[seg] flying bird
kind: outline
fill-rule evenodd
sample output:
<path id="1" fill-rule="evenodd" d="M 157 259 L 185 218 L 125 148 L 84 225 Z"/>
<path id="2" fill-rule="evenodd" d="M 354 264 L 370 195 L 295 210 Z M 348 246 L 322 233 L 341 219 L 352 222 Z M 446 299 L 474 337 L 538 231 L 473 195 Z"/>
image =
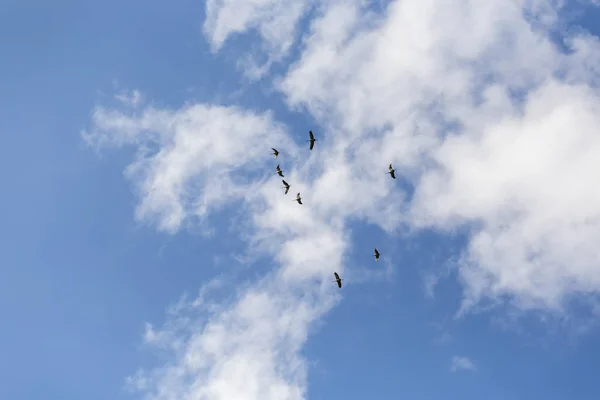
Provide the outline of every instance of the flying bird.
<path id="1" fill-rule="evenodd" d="M 277 174 L 281 177 L 285 177 L 284 176 L 279 164 L 276 167 L 276 173 L 273 175 Z"/>
<path id="2" fill-rule="evenodd" d="M 309 134 L 310 139 L 308 140 L 310 143 L 310 150 L 312 150 L 314 146 L 314 142 L 318 140 L 319 139 L 315 139 L 313 134 L 311 130 L 310 129 Z"/>
<path id="3" fill-rule="evenodd" d="M 341 288 L 342 288 L 342 282 L 340 281 L 344 280 L 340 278 L 337 272 L 334 272 L 334 275 L 336 279 L 335 282 L 337 282 L 338 287 Z"/>
<path id="4" fill-rule="evenodd" d="M 275 148 L 271 148 L 273 151 L 274 152 L 270 154 L 273 155 L 274 155 L 274 159 L 277 159 L 279 153 Z"/>
<path id="5" fill-rule="evenodd" d="M 391 163 L 389 166 L 389 172 L 388 172 L 394 180 L 395 178 L 396 180 L 395 172 L 395 168 L 394 170 Z"/>
<path id="6" fill-rule="evenodd" d="M 300 193 L 298 193 L 295 200 L 292 201 L 297 201 L 301 206 L 302 204 Z"/>
<path id="7" fill-rule="evenodd" d="M 376 261 L 378 261 L 380 256 L 380 254 L 376 248 L 374 250 L 374 256 Z"/>
<path id="8" fill-rule="evenodd" d="M 287 194 L 289 190 L 290 186 L 285 180 L 282 180 L 283 186 L 284 184 L 283 188 L 285 188 L 285 193 L 283 194 Z"/>

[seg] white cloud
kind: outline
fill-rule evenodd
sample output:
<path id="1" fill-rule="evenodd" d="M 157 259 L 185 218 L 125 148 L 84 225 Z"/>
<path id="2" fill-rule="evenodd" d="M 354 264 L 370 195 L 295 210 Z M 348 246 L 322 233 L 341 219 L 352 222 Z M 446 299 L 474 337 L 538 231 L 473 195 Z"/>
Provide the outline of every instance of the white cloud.
<path id="1" fill-rule="evenodd" d="M 472 237 L 462 271 L 473 296 L 513 294 L 519 296 L 523 306 L 539 301 L 543 307 L 559 307 L 564 294 L 575 292 L 596 292 L 600 287 L 600 252 L 593 238 L 600 233 L 600 190 L 593 184 L 600 161 L 600 138 L 594 126 L 599 126 L 600 98 L 587 88 L 567 86 L 552 81 L 536 92 L 531 93 L 523 115 L 515 117 L 511 115 L 475 134 L 466 134 L 447 140 L 434 155 L 441 168 L 424 173 L 416 198 L 415 213 L 423 223 L 441 226 L 458 221 L 477 223 L 479 227 Z"/>
<path id="2" fill-rule="evenodd" d="M 129 378 L 129 384 L 157 399 L 184 398 L 231 399 L 245 394 L 245 399 L 301 399 L 305 388 L 305 367 L 298 354 L 311 323 L 337 301 L 337 289 L 333 283 L 333 271 L 339 271 L 345 278 L 342 257 L 348 242 L 344 228 L 344 217 L 353 210 L 344 206 L 353 200 L 349 197 L 331 197 L 339 209 L 327 204 L 326 192 L 334 193 L 334 185 L 309 183 L 313 172 L 324 168 L 323 159 L 317 156 L 297 165 L 300 150 L 268 114 L 257 115 L 231 107 L 195 105 L 176 111 L 147 108 L 131 114 L 99 107 L 94 111 L 92 129 L 82 135 L 91 146 L 133 146 L 137 149 L 135 161 L 126 169 L 126 174 L 136 187 L 140 201 L 135 214 L 139 219 L 156 223 L 159 229 L 174 232 L 196 216 L 211 212 L 227 202 L 240 199 L 248 215 L 242 230 L 252 248 L 272 254 L 282 267 L 267 275 L 259 285 L 236 286 L 235 296 L 228 307 L 207 302 L 207 290 L 222 287 L 222 283 L 213 283 L 203 290 L 199 298 L 188 302 L 184 299 L 171 309 L 164 328 L 156 329 L 149 324 L 144 337 L 147 343 L 164 351 L 171 351 L 175 363 L 148 371 L 141 371 Z M 272 176 L 275 163 L 269 154 L 271 145 L 283 151 L 279 160 L 292 187 L 291 195 L 283 195 L 280 178 Z M 187 310 L 201 308 L 210 314 L 206 321 L 196 314 L 184 315 Z M 298 191 L 305 193 L 303 207 L 293 202 L 293 195 Z M 338 190 L 351 191 L 351 186 L 341 185 Z M 248 171 L 265 177 L 254 180 Z M 320 207 L 313 201 L 320 196 L 322 200 Z M 311 154 L 304 145 L 304 155 Z M 244 364 L 248 369 L 240 372 Z"/>
<path id="3" fill-rule="evenodd" d="M 231 201 L 242 198 L 253 188 L 253 184 L 244 178 L 248 173 L 260 171 L 265 160 L 264 147 L 271 143 L 287 147 L 290 155 L 294 154 L 295 147 L 268 113 L 258 115 L 233 107 L 194 105 L 176 111 L 147 108 L 135 116 L 99 107 L 93 113 L 93 131 L 84 133 L 85 140 L 93 146 L 113 146 L 138 145 L 136 160 L 126 169 L 126 175 L 134 184 L 139 192 L 140 202 L 136 210 L 138 220 L 149 220 L 157 223 L 160 229 L 170 232 L 176 231 L 184 221 L 194 217 L 204 217 L 209 211 Z"/>
<path id="4" fill-rule="evenodd" d="M 476 370 L 476 366 L 470 358 L 462 356 L 454 356 L 452 359 L 451 367 L 451 371 L 454 372 L 461 370 L 474 371 Z"/>
<path id="5" fill-rule="evenodd" d="M 305 106 L 322 121 L 339 128 L 328 133 L 329 140 L 339 143 L 361 143 L 352 162 L 368 169 L 379 167 L 383 160 L 394 162 L 416 187 L 407 220 L 413 227 L 451 229 L 460 226 L 471 226 L 473 231 L 460 273 L 466 288 L 465 308 L 475 303 L 482 297 L 514 296 L 519 307 L 560 308 L 566 294 L 595 293 L 600 289 L 600 254 L 594 239 L 600 232 L 598 192 L 593 182 L 600 158 L 600 137 L 593 128 L 598 125 L 598 92 L 590 86 L 598 80 L 593 62 L 600 54 L 598 40 L 585 35 L 569 38 L 574 53 L 565 56 L 552 44 L 543 30 L 533 30 L 523 16 L 523 1 L 464 1 L 460 7 L 449 1 L 404 1 L 391 3 L 387 19 L 370 22 L 376 28 L 363 28 L 363 34 L 356 34 L 360 12 L 358 5 L 347 2 L 332 5 L 322 18 L 315 20 L 303 54 L 280 84 L 291 106 Z M 534 2 L 529 10 L 544 18 L 544 26 L 553 23 L 556 14 L 548 2 Z M 511 93 L 529 93 L 519 102 Z M 561 73 L 563 81 L 554 78 Z"/>
<path id="6" fill-rule="evenodd" d="M 218 51 L 229 37 L 235 34 L 241 34 L 255 28 L 262 40 L 262 53 L 268 59 L 263 63 L 256 61 L 256 54 L 248 53 L 240 60 L 247 76 L 254 79 L 261 78 L 270 68 L 272 63 L 279 61 L 287 55 L 296 38 L 296 33 L 298 21 L 307 10 L 310 2 L 303 0 L 206 0 L 206 17 L 204 25 L 204 32 L 214 52 Z"/>
<path id="7" fill-rule="evenodd" d="M 391 210 L 387 216 L 379 214 L 389 208 L 384 199 L 392 189 L 391 180 L 380 171 L 357 170 L 354 177 L 348 176 L 349 162 L 335 143 L 319 142 L 317 150 L 310 152 L 306 143 L 301 150 L 267 114 L 257 115 L 231 107 L 195 105 L 176 111 L 147 108 L 131 114 L 99 107 L 94 111 L 92 129 L 82 135 L 91 146 L 133 146 L 137 149 L 135 161 L 126 169 L 126 175 L 137 188 L 140 200 L 136 213 L 138 218 L 156 223 L 159 229 L 174 232 L 196 216 L 218 209 L 222 204 L 235 200 L 242 201 L 247 219 L 237 227 L 252 249 L 272 255 L 280 267 L 268 274 L 260 284 L 237 287 L 228 307 L 208 303 L 206 291 L 186 306 L 184 299 L 171 309 L 164 328 L 147 327 L 144 341 L 160 349 L 171 351 L 175 363 L 147 371 L 140 371 L 129 379 L 130 385 L 147 393 L 154 399 L 187 398 L 231 399 L 246 393 L 245 399 L 301 399 L 305 389 L 305 366 L 297 352 L 304 342 L 311 323 L 338 301 L 338 291 L 333 282 L 333 272 L 338 271 L 347 282 L 360 282 L 365 276 L 342 261 L 349 243 L 349 233 L 345 227 L 348 218 L 362 216 L 390 225 L 399 218 L 400 212 Z M 275 163 L 269 154 L 272 143 L 283 153 L 278 159 L 292 188 L 287 196 L 283 194 L 280 177 L 272 176 Z M 186 309 L 199 307 L 208 304 L 209 320 L 195 314 L 180 316 Z M 243 378 L 237 375 L 237 364 L 249 366 Z M 302 207 L 293 201 L 296 192 L 301 192 L 304 200 Z M 265 177 L 256 179 L 247 175 L 248 170 Z M 372 191 L 368 180 L 382 183 Z M 217 289 L 222 284 L 210 284 Z"/>
<path id="8" fill-rule="evenodd" d="M 350 242 L 349 220 L 364 219 L 393 234 L 404 223 L 413 228 L 448 230 L 466 226 L 472 229 L 459 273 L 465 288 L 465 308 L 485 297 L 511 297 L 519 307 L 560 308 L 566 295 L 600 291 L 600 256 L 594 242 L 600 231 L 600 204 L 595 183 L 600 158 L 599 137 L 592 128 L 598 125 L 599 93 L 593 88 L 600 51 L 597 39 L 582 35 L 568 39 L 574 52 L 565 56 L 550 42 L 544 30 L 558 18 L 550 1 L 527 2 L 529 11 L 543 21 L 533 30 L 523 15 L 523 1 L 405 0 L 391 3 L 383 16 L 367 12 L 362 2 L 340 1 L 323 3 L 322 13 L 313 20 L 299 59 L 277 83 L 292 108 L 305 107 L 321 124 L 312 129 L 320 139 L 314 152 L 298 147 L 269 114 L 257 114 L 234 107 L 195 105 L 178 110 L 146 109 L 130 114 L 98 107 L 93 116 L 93 129 L 83 137 L 96 147 L 134 145 L 138 154 L 125 173 L 137 189 L 140 200 L 136 214 L 140 220 L 156 222 L 160 229 L 172 232 L 196 217 L 202 217 L 231 201 L 242 201 L 247 216 L 242 233 L 253 250 L 270 253 L 279 264 L 261 282 L 244 287 L 229 303 L 198 311 L 207 298 L 178 306 L 161 329 L 148 328 L 147 341 L 173 353 L 170 364 L 134 375 L 130 380 L 156 399 L 303 399 L 307 372 L 299 353 L 312 324 L 338 300 L 331 288 L 331 273 L 335 269 L 350 281 L 363 278 L 343 256 Z M 205 30 L 216 52 L 231 34 L 257 28 L 271 54 L 285 54 L 295 38 L 294 29 L 301 12 L 274 2 L 208 2 Z M 284 197 L 267 152 L 274 142 L 289 154 L 282 165 L 293 188 Z M 415 185 L 414 198 L 404 194 L 399 183 L 384 175 L 390 161 L 398 168 L 397 174 Z M 306 204 L 300 206 L 291 200 L 300 191 Z M 264 179 L 250 179 L 247 173 L 260 174 L 264 170 Z"/>
<path id="9" fill-rule="evenodd" d="M 332 297 L 315 296 L 315 291 L 308 290 L 308 295 L 299 300 L 294 293 L 287 293 L 270 277 L 233 300 L 227 307 L 221 307 L 218 312 L 211 312 L 209 308 L 203 308 L 202 303 L 188 302 L 187 308 L 170 317 L 163 328 L 156 332 L 149 325 L 146 335 L 146 343 L 163 348 L 156 342 L 156 337 L 165 338 L 164 344 L 171 344 L 173 362 L 149 371 L 141 370 L 128 379 L 128 383 L 132 388 L 144 390 L 151 399 L 242 399 L 289 400 L 303 398 L 306 384 L 306 368 L 299 354 L 300 347 L 306 339 L 310 322 L 331 306 Z"/>

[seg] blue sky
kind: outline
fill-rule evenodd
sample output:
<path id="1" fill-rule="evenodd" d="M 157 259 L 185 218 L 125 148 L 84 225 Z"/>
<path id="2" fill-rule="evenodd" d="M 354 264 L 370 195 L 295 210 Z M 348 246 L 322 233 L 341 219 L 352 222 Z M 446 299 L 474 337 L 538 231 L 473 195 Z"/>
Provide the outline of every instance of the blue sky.
<path id="1" fill-rule="evenodd" d="M 4 320 L 0 334 L 0 396 L 13 399 L 285 399 L 571 399 L 597 399 L 600 254 L 595 239 L 600 233 L 600 192 L 595 184 L 600 166 L 600 120 L 598 8 L 583 0 L 560 7 L 548 1 L 465 1 L 461 8 L 442 0 L 406 0 L 402 2 L 210 0 L 206 2 L 105 2 L 8 0 L 0 5 L 0 39 L 4 62 L 0 63 L 0 127 L 4 139 L 1 162 L 3 267 L 0 294 Z M 286 197 L 273 173 L 279 161 L 292 188 Z M 309 128 L 320 138 L 312 153 L 306 141 Z M 391 161 L 398 170 L 396 182 L 384 174 Z M 341 291 L 333 284 L 333 270 L 345 279 Z M 282 151 L 276 163 L 269 154 L 271 146 Z M 374 246 L 383 254 L 378 264 L 371 255 Z M 300 190 L 304 206 L 291 201 Z"/>

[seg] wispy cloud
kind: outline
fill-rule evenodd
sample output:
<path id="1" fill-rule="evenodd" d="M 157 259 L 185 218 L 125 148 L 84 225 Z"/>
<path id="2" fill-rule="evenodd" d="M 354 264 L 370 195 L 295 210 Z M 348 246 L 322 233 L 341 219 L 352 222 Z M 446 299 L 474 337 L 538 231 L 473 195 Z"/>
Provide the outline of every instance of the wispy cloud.
<path id="1" fill-rule="evenodd" d="M 207 0 L 206 5 L 206 18 L 204 24 L 204 32 L 214 52 L 220 50 L 231 35 L 243 33 L 249 30 L 256 30 L 262 40 L 259 54 L 247 51 L 241 52 L 239 62 L 246 76 L 252 79 L 258 79 L 267 73 L 274 62 L 278 62 L 287 55 L 297 36 L 297 26 L 300 19 L 307 10 L 311 2 L 304 0 Z M 265 60 L 260 62 L 257 58 Z"/>
<path id="2" fill-rule="evenodd" d="M 201 218 L 214 208 L 218 208 L 229 202 L 246 196 L 254 183 L 242 178 L 250 172 L 262 171 L 264 161 L 264 148 L 267 140 L 287 147 L 289 153 L 293 156 L 295 147 L 268 113 L 258 115 L 233 107 L 210 106 L 198 104 L 178 110 L 159 110 L 149 107 L 138 114 L 127 114 L 121 111 L 98 107 L 93 114 L 93 130 L 82 135 L 89 144 L 102 147 L 130 145 L 137 146 L 136 160 L 124 172 L 136 187 L 140 198 L 136 213 L 138 220 L 156 222 L 160 230 L 175 232 L 181 224 L 194 217 Z"/>
<path id="3" fill-rule="evenodd" d="M 227 202 L 240 201 L 245 209 L 246 220 L 240 232 L 251 248 L 272 255 L 281 267 L 271 272 L 258 284 L 237 287 L 227 306 L 208 303 L 205 289 L 199 298 L 186 303 L 184 299 L 172 308 L 163 329 L 148 325 L 144 338 L 148 344 L 172 353 L 174 364 L 136 373 L 129 380 L 130 385 L 146 392 L 157 399 L 207 396 L 212 399 L 231 398 L 241 394 L 258 399 L 302 399 L 305 383 L 305 374 L 298 350 L 304 342 L 311 323 L 338 301 L 332 280 L 334 270 L 344 274 L 342 258 L 349 241 L 343 222 L 357 210 L 373 212 L 387 190 L 368 193 L 365 183 L 358 205 L 352 205 L 352 181 L 338 186 L 336 182 L 339 173 L 327 167 L 322 156 L 309 157 L 307 162 L 294 164 L 298 150 L 283 128 L 278 126 L 267 114 L 257 115 L 237 109 L 197 104 L 177 111 L 158 110 L 148 107 L 134 114 L 99 107 L 94 113 L 92 129 L 82 135 L 93 146 L 133 146 L 137 149 L 135 161 L 126 169 L 126 175 L 135 184 L 140 201 L 135 214 L 140 220 L 155 223 L 159 229 L 175 233 L 185 222 L 213 211 Z M 272 142 L 286 152 L 284 170 L 293 190 L 304 193 L 304 206 L 294 204 L 291 196 L 283 195 L 280 181 L 265 164 L 273 164 L 268 152 Z M 314 169 L 326 172 L 313 179 Z M 245 364 L 248 369 L 243 376 L 237 375 Z M 189 359 L 202 359 L 198 366 Z M 212 304 L 209 309 L 201 309 L 202 304 Z M 208 314 L 197 313 L 198 308 Z"/>
<path id="4" fill-rule="evenodd" d="M 449 333 L 445 332 L 443 332 L 433 340 L 433 343 L 437 345 L 443 345 L 447 344 L 452 341 L 452 337 Z"/>
<path id="5" fill-rule="evenodd" d="M 146 343 L 158 349 L 169 349 L 173 361 L 150 371 L 140 370 L 127 380 L 131 388 L 145 391 L 152 399 L 232 399 L 236 398 L 255 399 L 303 399 L 306 382 L 306 368 L 298 352 L 308 335 L 309 323 L 332 305 L 314 293 L 299 300 L 295 294 L 287 293 L 274 278 L 270 277 L 214 310 L 206 306 L 204 302 L 189 302 L 168 318 L 163 327 L 156 330 L 148 324 L 145 336 Z"/>
<path id="6" fill-rule="evenodd" d="M 140 91 L 136 89 L 129 92 L 125 91 L 115 95 L 115 98 L 123 104 L 123 105 L 131 107 L 136 108 L 142 103 L 143 99 Z"/>
<path id="7" fill-rule="evenodd" d="M 291 108 L 306 108 L 321 125 L 313 128 L 320 140 L 314 153 L 298 147 L 273 115 L 208 104 L 191 105 L 179 110 L 160 110 L 149 107 L 133 113 L 99 107 L 94 112 L 92 129 L 83 136 L 92 146 L 134 146 L 137 156 L 125 172 L 140 196 L 136 216 L 171 233 L 235 200 L 244 206 L 246 220 L 242 234 L 251 248 L 274 257 L 278 265 L 259 282 L 249 284 L 217 307 L 201 309 L 207 300 L 180 304 L 160 329 L 150 328 L 147 342 L 171 352 L 170 363 L 137 373 L 131 380 L 153 399 L 230 399 L 242 394 L 247 399 L 304 399 L 307 371 L 299 352 L 314 322 L 340 299 L 331 288 L 332 270 L 360 277 L 343 258 L 352 238 L 347 222 L 358 219 L 375 224 L 391 234 L 404 225 L 414 230 L 432 228 L 445 232 L 465 226 L 471 229 L 459 269 L 465 292 L 463 311 L 485 298 L 511 297 L 520 308 L 560 309 L 566 297 L 578 293 L 597 293 L 600 288 L 600 250 L 594 241 L 600 234 L 600 192 L 595 182 L 600 160 L 600 138 L 593 129 L 600 124 L 600 95 L 595 86 L 600 49 L 597 40 L 581 34 L 567 38 L 573 52 L 564 55 L 548 38 L 547 29 L 556 21 L 556 9 L 551 2 L 531 2 L 497 0 L 452 2 L 443 0 L 407 0 L 391 2 L 383 14 L 368 13 L 362 1 L 326 1 L 311 22 L 298 58 L 276 83 Z M 231 34 L 256 27 L 270 57 L 281 57 L 297 37 L 294 29 L 302 11 L 278 2 L 208 2 L 205 31 L 216 52 Z M 291 157 L 284 167 L 292 195 L 301 191 L 305 205 L 301 207 L 282 194 L 279 179 L 269 176 L 273 165 L 267 153 L 270 146 L 285 148 Z M 414 195 L 405 194 L 384 172 L 391 161 L 414 188 Z M 453 368 L 474 367 L 468 358 L 454 357 Z M 533 30 L 525 13 L 540 21 Z"/>
<path id="8" fill-rule="evenodd" d="M 452 358 L 451 369 L 452 372 L 456 372 L 462 370 L 470 371 L 474 371 L 476 370 L 476 366 L 470 358 L 462 356 L 455 356 Z"/>

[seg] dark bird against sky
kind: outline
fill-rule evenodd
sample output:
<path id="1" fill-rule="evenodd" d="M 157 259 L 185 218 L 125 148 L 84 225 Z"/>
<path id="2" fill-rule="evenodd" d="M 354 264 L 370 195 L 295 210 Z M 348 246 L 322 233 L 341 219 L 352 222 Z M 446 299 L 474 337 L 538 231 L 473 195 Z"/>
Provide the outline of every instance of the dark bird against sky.
<path id="1" fill-rule="evenodd" d="M 337 282 L 339 288 L 343 287 L 342 286 L 342 282 L 340 282 L 344 279 L 341 279 L 337 272 L 334 272 L 334 275 L 336 279 L 335 282 Z"/>
<path id="2" fill-rule="evenodd" d="M 284 177 L 284 176 L 279 164 L 276 167 L 276 173 L 274 174 L 278 174 L 280 177 Z"/>
<path id="3" fill-rule="evenodd" d="M 309 131 L 309 135 L 310 139 L 308 140 L 310 143 L 310 150 L 312 150 L 314 146 L 314 142 L 318 140 L 317 138 L 316 140 L 314 136 L 312 131 L 313 130 Z"/>
<path id="4" fill-rule="evenodd" d="M 285 193 L 283 194 L 287 194 L 291 185 L 290 185 L 284 180 L 282 180 L 283 186 L 284 184 L 283 188 L 285 189 Z"/>
<path id="5" fill-rule="evenodd" d="M 395 169 L 393 169 L 392 164 L 389 164 L 389 172 L 388 172 L 394 180 L 395 179 L 396 179 L 395 173 Z"/>

